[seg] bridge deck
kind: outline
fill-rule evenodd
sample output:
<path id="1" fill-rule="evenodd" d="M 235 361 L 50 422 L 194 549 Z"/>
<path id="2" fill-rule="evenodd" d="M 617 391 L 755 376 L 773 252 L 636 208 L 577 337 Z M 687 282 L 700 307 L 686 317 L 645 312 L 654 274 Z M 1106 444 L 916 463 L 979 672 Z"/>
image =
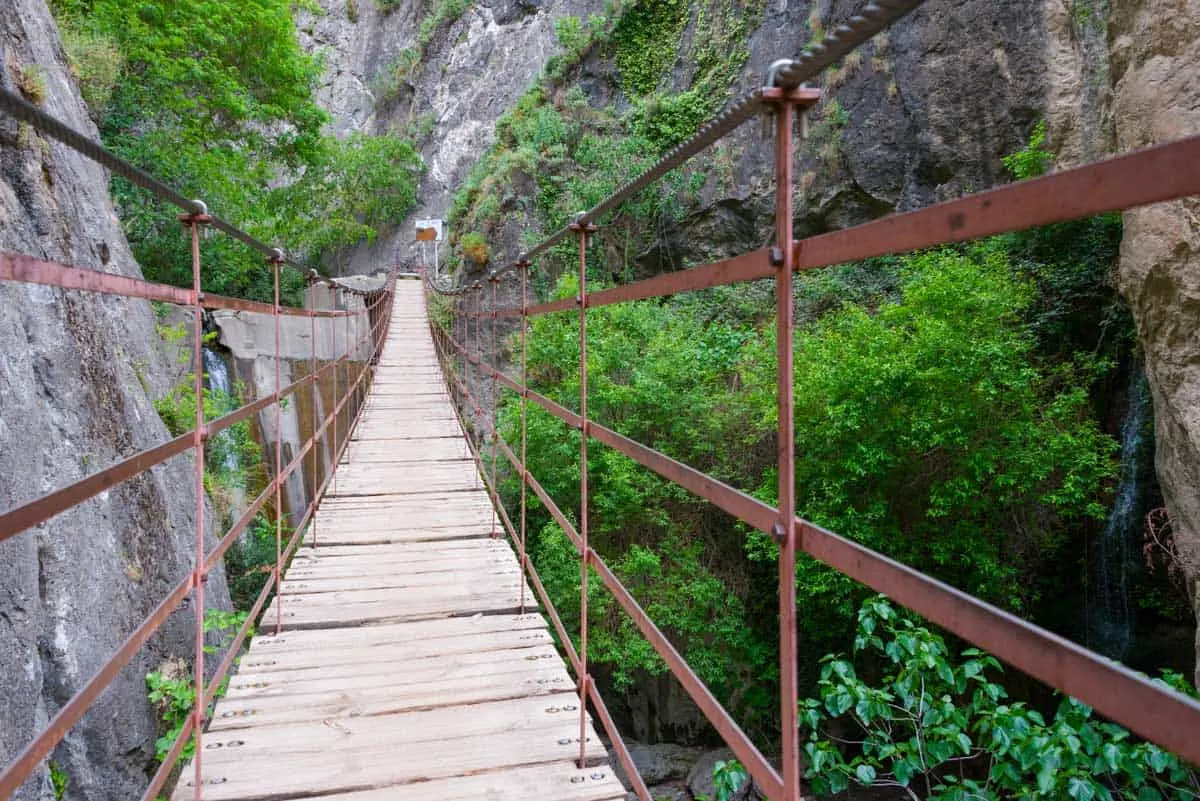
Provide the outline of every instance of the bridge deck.
<path id="1" fill-rule="evenodd" d="M 336 491 L 326 496 L 316 521 L 317 548 L 310 532 L 283 580 L 283 632 L 255 636 L 205 736 L 203 798 L 209 801 L 319 797 L 344 801 L 495 799 L 602 801 L 626 797 L 589 722 L 591 768 L 577 769 L 579 697 L 528 590 L 526 613 L 521 615 L 519 565 L 509 544 L 490 537 L 493 515 L 445 391 L 427 326 L 419 282 L 399 282 L 391 330 L 362 420 L 338 472 Z M 172 801 L 186 801 L 194 795 L 191 765 L 185 767 Z M 266 610 L 260 629 L 272 632 L 276 610 Z"/>

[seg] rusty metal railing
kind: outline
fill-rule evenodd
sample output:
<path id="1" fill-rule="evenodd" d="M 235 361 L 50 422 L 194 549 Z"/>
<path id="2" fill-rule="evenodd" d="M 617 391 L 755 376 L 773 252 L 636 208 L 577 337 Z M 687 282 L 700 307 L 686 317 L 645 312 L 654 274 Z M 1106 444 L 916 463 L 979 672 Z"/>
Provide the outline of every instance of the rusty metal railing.
<path id="1" fill-rule="evenodd" d="M 472 452 L 529 580 L 550 617 L 579 682 L 581 732 L 588 700 L 604 725 L 640 800 L 650 799 L 588 670 L 588 569 L 593 570 L 771 801 L 796 801 L 800 796 L 797 680 L 795 566 L 797 551 L 806 553 L 1060 691 L 1081 699 L 1109 718 L 1191 762 L 1200 764 L 1200 704 L 1089 650 L 796 515 L 794 485 L 792 276 L 797 272 L 987 236 L 1200 194 L 1200 137 L 1193 137 L 850 228 L 795 241 L 792 229 L 794 123 L 819 93 L 779 79 L 754 94 L 756 111 L 770 110 L 775 116 L 775 245 L 725 260 L 596 291 L 587 291 L 586 248 L 602 215 L 737 126 L 707 127 L 646 173 L 510 263 L 487 274 L 492 306 L 485 308 L 484 280 L 446 290 L 426 281 L 430 291 L 454 297 L 465 344 L 451 331 L 432 326 L 439 356 L 457 404 L 485 421 L 489 415 L 454 366 L 457 357 L 491 379 L 494 408 L 499 385 L 520 397 L 520 455 L 500 434 L 494 414 Z M 720 704 L 590 544 L 587 463 L 588 440 L 606 445 L 772 538 L 779 544 L 781 771 L 777 771 Z M 588 418 L 588 310 L 599 306 L 646 299 L 770 277 L 775 278 L 778 435 L 778 504 L 773 506 Z M 527 491 L 532 491 L 572 543 L 580 557 L 581 610 L 577 651 L 526 552 Z M 566 408 L 527 386 L 527 328 L 533 316 L 574 311 L 579 315 L 579 411 Z M 576 526 L 527 468 L 527 403 L 531 401 L 581 434 L 579 520 Z M 578 248 L 578 294 L 572 298 L 530 304 L 527 278 L 533 257 L 573 236 Z M 517 318 L 521 375 L 516 380 L 482 357 L 480 321 L 490 318 L 493 354 L 499 318 Z M 500 503 L 495 453 L 503 454 L 521 484 L 519 524 Z M 520 274 L 520 305 L 501 308 L 496 303 L 496 283 L 513 270 Z M 795 64 L 775 65 L 775 77 L 804 74 Z M 490 472 L 481 451 L 488 440 L 493 448 Z"/>
<path id="2" fill-rule="evenodd" d="M 180 454 L 191 452 L 194 466 L 195 544 L 193 567 L 126 638 L 116 651 L 0 774 L 0 800 L 12 796 L 82 718 L 119 673 L 189 596 L 195 612 L 195 645 L 192 681 L 195 701 L 179 735 L 142 796 L 143 801 L 156 799 L 188 743 L 194 741 L 194 798 L 200 801 L 204 727 L 207 712 L 251 628 L 258 622 L 267 599 L 278 590 L 283 570 L 307 532 L 315 539 L 315 514 L 363 410 L 363 400 L 389 328 L 395 277 L 394 269 L 382 291 L 348 293 L 361 308 L 346 310 L 306 310 L 280 305 L 280 272 L 288 263 L 282 251 L 209 214 L 202 201 L 191 201 L 10 92 L 0 88 L 0 109 L 96 160 L 184 211 L 179 218 L 191 244 L 192 286 L 188 289 L 36 259 L 25 255 L 0 252 L 0 281 L 18 282 L 174 304 L 192 309 L 191 353 L 195 402 L 193 430 L 126 458 L 85 478 L 0 513 L 0 541 L 24 535 L 29 529 Z M 215 420 L 205 423 L 203 405 L 202 323 L 204 311 L 217 309 L 255 312 L 273 317 L 275 373 L 274 391 Z M 276 437 L 271 480 L 211 549 L 205 547 L 204 447 L 207 439 L 274 406 Z M 210 680 L 206 680 L 204 626 L 206 580 L 230 548 L 269 502 L 274 506 L 275 561 L 259 595 Z M 272 269 L 274 302 L 270 304 L 204 293 L 202 286 L 201 231 L 212 225 L 265 255 Z M 281 376 L 281 321 L 284 316 L 309 318 L 312 348 L 308 375 L 283 387 Z M 312 392 L 313 432 L 285 465 L 280 421 L 284 402 L 308 387 Z M 281 489 L 311 452 L 312 483 L 308 502 L 285 543 Z M 332 331 L 334 357 L 318 368 L 317 320 Z M 318 421 L 322 386 L 332 382 L 333 408 Z M 273 621 L 261 621 L 278 632 L 284 599 L 280 593 Z M 322 447 L 330 455 L 318 487 L 318 456 Z M 337 328 L 345 329 L 340 350 L 337 345 Z"/>

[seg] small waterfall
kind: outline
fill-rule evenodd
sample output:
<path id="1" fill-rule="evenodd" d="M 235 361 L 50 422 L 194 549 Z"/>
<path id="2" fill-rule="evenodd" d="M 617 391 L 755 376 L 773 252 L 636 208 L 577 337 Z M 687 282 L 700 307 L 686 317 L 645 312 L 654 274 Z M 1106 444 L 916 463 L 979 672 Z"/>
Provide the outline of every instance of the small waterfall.
<path id="1" fill-rule="evenodd" d="M 1150 454 L 1149 422 L 1152 409 L 1145 377 L 1140 365 L 1134 365 L 1131 370 L 1128 398 L 1128 409 L 1121 431 L 1120 474 L 1116 495 L 1105 526 L 1092 555 L 1092 577 L 1093 591 L 1088 610 L 1091 647 L 1115 660 L 1124 657 L 1133 640 L 1133 614 L 1130 607 L 1129 588 L 1130 575 L 1135 566 L 1134 554 L 1140 542 L 1144 516 L 1146 475 Z"/>
<path id="2" fill-rule="evenodd" d="M 228 365 L 220 353 L 205 345 L 202 350 L 203 365 L 208 389 L 215 393 L 221 393 L 223 397 L 229 399 L 228 407 L 230 411 L 237 406 Z M 217 446 L 211 449 L 217 457 L 225 470 L 231 475 L 236 475 L 240 468 L 237 452 L 237 446 L 231 430 L 227 429 L 217 434 L 212 444 Z"/>

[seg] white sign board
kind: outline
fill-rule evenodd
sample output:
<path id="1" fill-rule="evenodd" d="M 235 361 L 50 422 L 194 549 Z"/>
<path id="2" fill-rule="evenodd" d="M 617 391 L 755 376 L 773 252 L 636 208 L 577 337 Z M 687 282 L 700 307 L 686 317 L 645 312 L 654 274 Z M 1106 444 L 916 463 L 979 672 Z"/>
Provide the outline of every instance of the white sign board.
<path id="1" fill-rule="evenodd" d="M 419 236 L 423 230 L 433 229 L 436 233 L 432 240 L 439 242 L 444 241 L 443 219 L 425 219 L 423 220 L 417 220 L 415 224 L 417 235 L 415 238 L 419 241 L 429 241 L 425 237 Z"/>

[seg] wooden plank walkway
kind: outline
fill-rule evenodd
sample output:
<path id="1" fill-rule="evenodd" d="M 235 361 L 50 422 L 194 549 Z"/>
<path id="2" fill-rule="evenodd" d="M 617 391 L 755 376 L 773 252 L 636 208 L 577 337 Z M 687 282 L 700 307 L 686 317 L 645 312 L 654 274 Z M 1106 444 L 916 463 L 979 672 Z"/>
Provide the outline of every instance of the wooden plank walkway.
<path id="1" fill-rule="evenodd" d="M 509 544 L 492 536 L 492 511 L 446 393 L 427 326 L 420 282 L 398 283 L 392 326 L 363 417 L 337 473 L 336 490 L 327 495 L 311 529 L 283 580 L 282 633 L 254 637 L 205 735 L 203 798 L 209 801 L 245 801 L 319 797 L 333 801 L 453 801 L 470 799 L 538 801 L 607 801 L 626 797 L 589 720 L 589 768 L 577 768 L 580 698 L 529 590 L 522 615 L 519 564 Z M 185 768 L 171 801 L 189 801 L 194 795 L 191 765 Z M 273 631 L 276 609 L 264 612 L 261 630 Z"/>

